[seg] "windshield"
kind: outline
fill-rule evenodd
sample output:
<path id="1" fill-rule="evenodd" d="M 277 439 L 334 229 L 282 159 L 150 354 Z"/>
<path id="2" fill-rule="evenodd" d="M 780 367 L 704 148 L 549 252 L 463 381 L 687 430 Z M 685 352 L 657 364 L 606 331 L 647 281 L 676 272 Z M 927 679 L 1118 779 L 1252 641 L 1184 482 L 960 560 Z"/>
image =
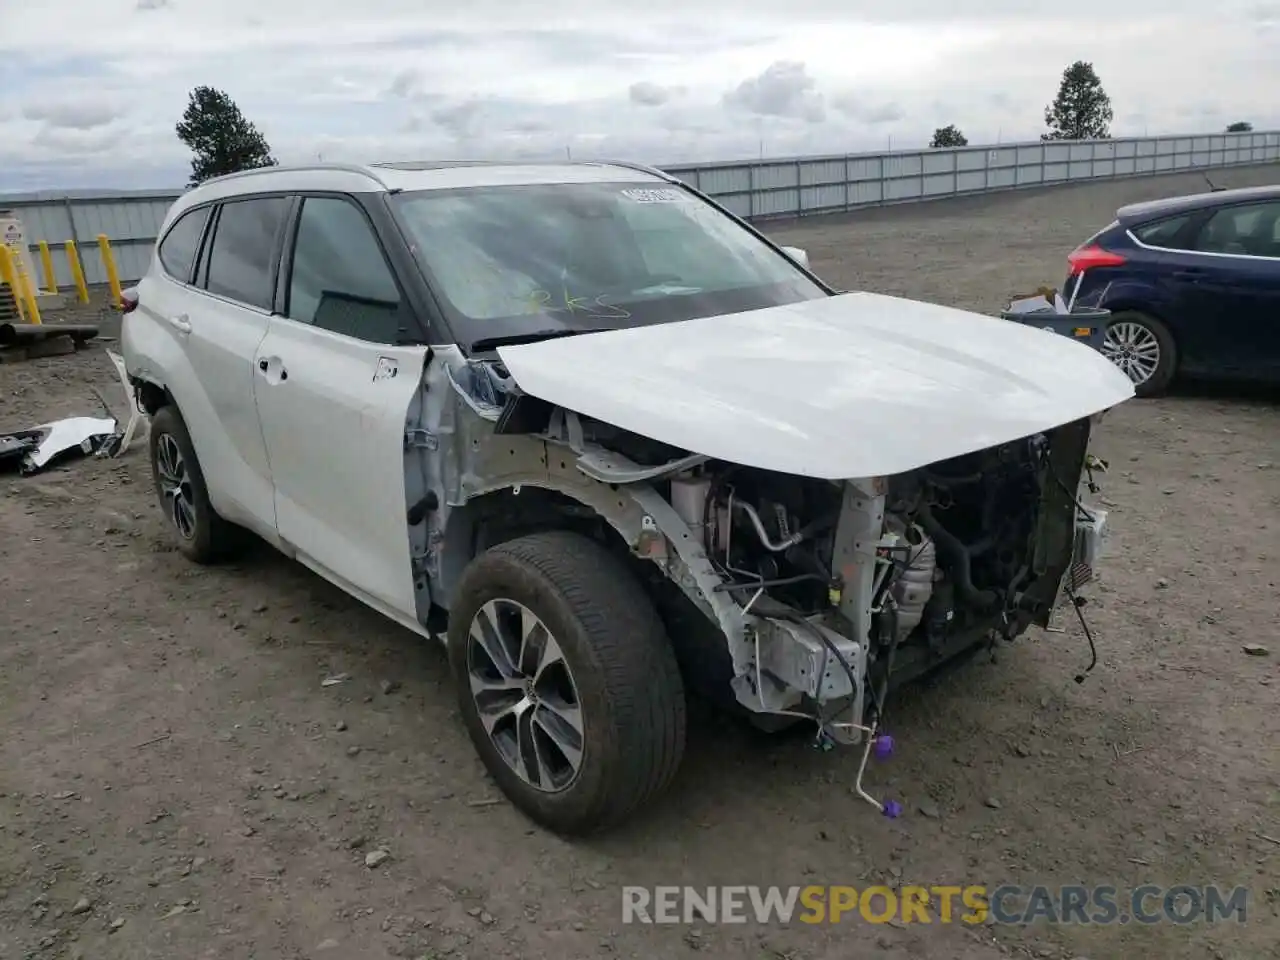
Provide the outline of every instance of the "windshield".
<path id="1" fill-rule="evenodd" d="M 399 194 L 393 199 L 416 256 L 448 314 L 458 340 L 470 346 L 489 346 L 564 332 L 623 328 L 752 310 L 828 296 L 827 292 L 787 259 L 712 206 L 680 186 L 650 181 L 635 183 L 576 183 L 491 186 Z"/>

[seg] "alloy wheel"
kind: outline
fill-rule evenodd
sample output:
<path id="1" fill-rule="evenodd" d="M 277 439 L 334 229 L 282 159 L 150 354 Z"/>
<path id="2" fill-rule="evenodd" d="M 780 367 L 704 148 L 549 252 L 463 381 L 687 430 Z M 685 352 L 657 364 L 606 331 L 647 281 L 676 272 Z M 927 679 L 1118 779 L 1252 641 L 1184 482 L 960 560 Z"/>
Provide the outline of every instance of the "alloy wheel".
<path id="1" fill-rule="evenodd" d="M 158 438 L 156 446 L 156 467 L 166 512 L 181 536 L 188 541 L 194 539 L 196 530 L 196 519 L 193 489 L 188 468 L 176 439 L 170 434 L 165 433 Z"/>
<path id="2" fill-rule="evenodd" d="M 573 785 L 581 769 L 585 741 L 583 716 L 576 683 L 558 642 L 540 618 L 520 602 L 496 598 L 481 606 L 471 622 L 467 643 L 467 671 L 471 694 L 481 723 L 503 760 L 521 779 L 539 791 L 557 793 Z"/>
<path id="3" fill-rule="evenodd" d="M 1161 359 L 1161 350 L 1159 342 L 1153 331 L 1138 322 L 1122 321 L 1111 324 L 1106 331 L 1101 352 L 1124 372 L 1135 385 L 1140 385 L 1151 379 L 1158 369 Z"/>

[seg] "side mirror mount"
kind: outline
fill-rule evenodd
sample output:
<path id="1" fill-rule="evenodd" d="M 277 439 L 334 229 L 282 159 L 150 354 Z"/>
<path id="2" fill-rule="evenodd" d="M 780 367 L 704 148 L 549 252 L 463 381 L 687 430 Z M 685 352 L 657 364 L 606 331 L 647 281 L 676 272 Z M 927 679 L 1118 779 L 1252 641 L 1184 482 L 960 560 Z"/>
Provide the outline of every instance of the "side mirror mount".
<path id="1" fill-rule="evenodd" d="M 790 246 L 782 246 L 781 250 L 789 257 L 803 268 L 809 269 L 809 259 L 806 251 L 802 248 Z"/>

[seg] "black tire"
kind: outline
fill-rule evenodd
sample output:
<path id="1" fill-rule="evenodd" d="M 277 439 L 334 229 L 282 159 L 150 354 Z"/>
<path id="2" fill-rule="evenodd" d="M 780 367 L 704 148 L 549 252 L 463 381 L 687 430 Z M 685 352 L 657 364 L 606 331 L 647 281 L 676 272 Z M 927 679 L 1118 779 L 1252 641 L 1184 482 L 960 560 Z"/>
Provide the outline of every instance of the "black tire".
<path id="1" fill-rule="evenodd" d="M 1108 321 L 1108 329 L 1116 324 L 1129 323 L 1143 327 L 1154 337 L 1159 347 L 1160 355 L 1155 372 L 1145 381 L 1134 385 L 1135 395 L 1141 398 L 1147 398 L 1159 396 L 1165 393 L 1175 376 L 1177 365 L 1177 348 L 1173 337 L 1166 325 L 1158 319 L 1140 311 L 1122 310 L 1113 314 Z"/>
<path id="2" fill-rule="evenodd" d="M 180 551 L 191 560 L 201 564 L 209 564 L 231 558 L 242 549 L 247 538 L 243 529 L 227 521 L 216 512 L 209 501 L 205 480 L 185 423 L 175 406 L 165 406 L 151 418 L 148 444 L 153 482 L 161 507 Z M 185 531 L 175 517 L 175 499 L 166 495 L 161 465 L 161 448 L 170 441 L 176 444 L 185 469 L 184 498 L 190 505 L 190 529 Z"/>
<path id="3" fill-rule="evenodd" d="M 463 573 L 449 616 L 448 650 L 463 720 L 484 765 L 513 804 L 538 824 L 564 836 L 587 835 L 618 824 L 667 787 L 684 755 L 687 703 L 674 652 L 659 616 L 637 579 L 622 561 L 588 538 L 564 530 L 529 535 L 495 546 L 477 557 Z M 557 792 L 545 792 L 525 780 L 504 757 L 484 726 L 471 687 L 470 629 L 478 612 L 493 600 L 515 601 L 536 615 L 556 641 L 571 674 L 582 716 L 582 759 L 574 779 Z"/>

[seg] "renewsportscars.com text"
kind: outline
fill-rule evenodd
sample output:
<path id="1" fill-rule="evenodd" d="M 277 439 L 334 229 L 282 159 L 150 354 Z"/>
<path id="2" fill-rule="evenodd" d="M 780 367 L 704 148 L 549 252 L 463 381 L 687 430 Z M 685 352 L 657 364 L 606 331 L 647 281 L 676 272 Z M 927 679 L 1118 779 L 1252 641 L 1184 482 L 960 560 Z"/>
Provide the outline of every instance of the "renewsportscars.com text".
<path id="1" fill-rule="evenodd" d="M 1241 886 L 1226 890 L 1212 885 L 1140 886 L 1123 891 L 1113 886 L 1064 885 L 1059 887 L 973 884 L 858 888 L 844 885 L 791 887 L 729 886 L 697 888 L 685 886 L 624 887 L 622 891 L 622 919 L 624 923 L 668 924 L 742 923 L 775 924 L 836 924 L 849 919 L 868 923 L 1013 924 L 1128 924 L 1246 922 L 1249 890 Z"/>

